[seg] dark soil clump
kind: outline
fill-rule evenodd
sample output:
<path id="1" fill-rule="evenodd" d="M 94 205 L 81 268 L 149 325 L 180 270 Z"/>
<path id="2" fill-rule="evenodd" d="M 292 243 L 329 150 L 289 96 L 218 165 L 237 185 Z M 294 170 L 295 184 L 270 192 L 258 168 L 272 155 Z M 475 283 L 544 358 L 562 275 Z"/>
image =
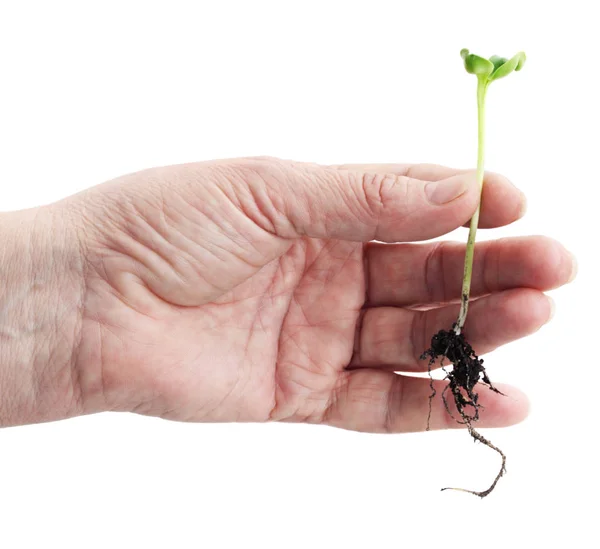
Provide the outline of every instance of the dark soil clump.
<path id="1" fill-rule="evenodd" d="M 446 374 L 445 378 L 449 382 L 441 394 L 447 413 L 459 423 L 466 425 L 471 436 L 497 452 L 502 456 L 502 466 L 492 485 L 487 490 L 479 492 L 457 488 L 443 488 L 468 492 L 483 497 L 487 496 L 495 487 L 499 479 L 505 472 L 505 466 L 506 458 L 502 451 L 492 444 L 474 429 L 472 424 L 479 419 L 479 412 L 483 407 L 478 401 L 478 394 L 474 389 L 479 382 L 496 393 L 503 394 L 494 387 L 488 377 L 483 364 L 483 360 L 478 357 L 462 333 L 457 333 L 456 324 L 449 331 L 441 330 L 432 337 L 430 348 L 423 353 L 421 359 L 429 359 L 428 370 L 430 375 L 432 391 L 429 402 L 429 415 L 427 423 L 427 430 L 429 430 L 432 400 L 436 395 L 431 376 L 431 367 L 439 360 L 440 365 Z M 452 413 L 448 404 L 447 391 L 450 391 L 460 417 L 455 417 Z M 448 371 L 443 368 L 445 359 L 452 365 L 452 370 Z"/>

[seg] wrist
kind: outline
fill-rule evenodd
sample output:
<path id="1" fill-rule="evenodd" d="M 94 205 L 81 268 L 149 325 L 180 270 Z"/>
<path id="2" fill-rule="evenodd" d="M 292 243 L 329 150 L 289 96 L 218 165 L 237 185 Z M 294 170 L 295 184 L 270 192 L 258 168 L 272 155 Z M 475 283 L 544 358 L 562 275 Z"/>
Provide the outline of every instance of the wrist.
<path id="1" fill-rule="evenodd" d="M 76 353 L 81 330 L 81 313 L 84 296 L 83 257 L 74 234 L 59 216 L 53 205 L 14 213 L 2 214 L 0 218 L 0 232 L 3 236 L 0 247 L 0 426 L 5 426 L 56 420 L 82 413 L 82 402 Z"/>

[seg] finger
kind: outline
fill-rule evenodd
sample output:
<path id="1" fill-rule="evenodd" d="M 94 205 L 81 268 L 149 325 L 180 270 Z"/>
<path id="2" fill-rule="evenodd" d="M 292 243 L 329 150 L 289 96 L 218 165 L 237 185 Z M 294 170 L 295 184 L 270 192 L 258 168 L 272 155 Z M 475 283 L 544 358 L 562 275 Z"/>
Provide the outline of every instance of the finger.
<path id="1" fill-rule="evenodd" d="M 422 245 L 402 244 L 398 245 L 368 244 L 365 249 L 365 256 L 367 275 L 367 306 L 393 305 L 402 306 L 450 302 L 460 297 L 464 265 L 465 244 L 452 242 L 438 242 Z M 477 243 L 475 248 L 471 288 L 471 296 L 475 297 L 513 288 L 524 287 L 545 291 L 561 286 L 571 281 L 576 273 L 576 265 L 573 255 L 555 240 L 540 236 L 509 238 Z"/>
<path id="2" fill-rule="evenodd" d="M 380 433 L 400 433 L 426 431 L 431 391 L 429 379 L 405 376 L 379 370 L 364 369 L 349 372 L 337 391 L 322 419 L 323 423 L 333 426 L 356 431 Z M 479 401 L 483 408 L 476 427 L 504 427 L 518 423 L 528 416 L 529 404 L 526 396 L 516 388 L 502 384 L 494 384 L 504 395 L 492 392 L 485 386 L 478 387 Z M 431 401 L 431 414 L 429 425 L 431 430 L 465 427 L 458 423 L 449 415 L 441 398 L 441 394 L 448 382 L 438 380 L 433 382 L 436 395 Z M 458 417 L 451 395 L 446 393 L 450 411 L 454 417 Z"/>
<path id="3" fill-rule="evenodd" d="M 521 218 L 526 210 L 526 199 L 524 194 L 505 177 L 499 174 L 487 171 L 484 176 L 484 184 L 481 201 L 482 205 L 479 223 L 479 228 L 492 228 L 507 225 Z M 346 164 L 334 166 L 338 169 L 356 171 L 368 173 L 395 174 L 409 177 L 425 181 L 438 181 L 458 175 L 472 173 L 470 170 L 456 169 L 434 164 Z"/>
<path id="4" fill-rule="evenodd" d="M 441 329 L 450 329 L 458 314 L 459 306 L 453 305 L 425 311 L 418 311 L 389 307 L 377 307 L 364 311 L 350 367 L 384 367 L 390 370 L 420 372 L 428 370 L 427 360 L 420 360 L 421 355 L 430 345 L 431 337 Z M 482 298 L 471 303 L 463 332 L 477 354 L 482 355 L 500 346 L 534 333 L 551 319 L 553 312 L 553 301 L 538 290 L 514 289 Z"/>
<path id="5" fill-rule="evenodd" d="M 474 173 L 470 172 L 435 181 L 427 181 L 404 175 L 347 170 L 271 159 L 245 159 L 232 165 L 232 172 L 239 175 L 233 186 L 239 209 L 263 229 L 285 238 L 304 236 L 367 242 L 374 239 L 387 242 L 423 240 L 444 234 L 466 223 L 474 212 L 479 201 L 479 192 Z"/>

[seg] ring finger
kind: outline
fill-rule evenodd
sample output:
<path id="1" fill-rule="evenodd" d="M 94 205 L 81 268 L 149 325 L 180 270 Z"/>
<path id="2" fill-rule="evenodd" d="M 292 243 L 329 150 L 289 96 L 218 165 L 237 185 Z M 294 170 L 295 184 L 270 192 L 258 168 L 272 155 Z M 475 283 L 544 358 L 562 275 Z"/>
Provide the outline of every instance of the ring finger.
<path id="1" fill-rule="evenodd" d="M 365 310 L 358 327 L 355 343 L 355 351 L 349 367 L 379 367 L 396 371 L 422 372 L 427 370 L 427 362 L 418 358 L 429 345 L 432 335 L 441 329 L 450 329 L 458 314 L 458 304 L 422 311 L 391 307 L 376 307 Z M 551 319 L 553 308 L 552 300 L 541 292 L 533 289 L 519 288 L 498 293 L 473 301 L 470 306 L 464 332 L 477 354 L 482 355 L 502 345 L 534 333 Z"/>

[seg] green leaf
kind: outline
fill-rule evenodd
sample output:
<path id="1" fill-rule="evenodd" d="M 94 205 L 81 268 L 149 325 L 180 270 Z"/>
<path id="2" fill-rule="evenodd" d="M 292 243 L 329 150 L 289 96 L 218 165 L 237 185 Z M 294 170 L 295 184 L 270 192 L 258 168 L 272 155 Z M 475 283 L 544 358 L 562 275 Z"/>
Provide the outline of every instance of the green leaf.
<path id="1" fill-rule="evenodd" d="M 470 53 L 468 49 L 462 49 L 460 54 L 464 62 L 465 68 L 469 73 L 477 75 L 479 80 L 486 85 L 493 81 L 506 76 L 512 72 L 521 70 L 525 62 L 526 57 L 524 52 L 520 52 L 509 59 L 494 55 L 487 59 Z"/>
<path id="2" fill-rule="evenodd" d="M 494 55 L 495 56 L 490 57 L 490 61 L 492 62 L 494 66 L 494 70 L 499 69 L 497 68 L 505 63 L 506 63 L 507 59 L 505 58 Z"/>
<path id="3" fill-rule="evenodd" d="M 492 81 L 506 76 L 512 72 L 521 70 L 525 62 L 526 57 L 524 52 L 520 52 L 509 60 L 505 60 L 495 68 L 494 72 L 490 75 L 489 80 Z"/>
<path id="4" fill-rule="evenodd" d="M 488 77 L 494 70 L 494 64 L 489 60 L 473 54 L 470 54 L 468 49 L 463 49 L 461 52 L 461 57 L 463 58 L 466 71 L 479 77 Z"/>

